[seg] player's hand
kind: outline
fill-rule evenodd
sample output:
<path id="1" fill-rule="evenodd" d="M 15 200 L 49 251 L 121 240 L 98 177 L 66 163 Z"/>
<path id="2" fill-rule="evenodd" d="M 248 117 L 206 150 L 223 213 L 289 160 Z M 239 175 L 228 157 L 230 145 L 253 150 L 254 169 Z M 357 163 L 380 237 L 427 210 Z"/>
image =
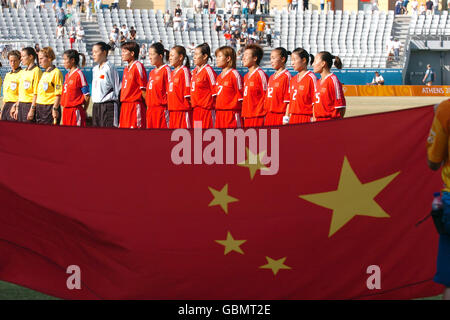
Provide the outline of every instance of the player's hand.
<path id="1" fill-rule="evenodd" d="M 55 110 L 52 109 L 52 116 L 55 120 L 56 119 L 59 117 L 59 112 Z"/>
<path id="2" fill-rule="evenodd" d="M 16 120 L 17 120 L 17 106 L 15 105 L 14 104 L 10 110 L 10 116 Z"/>
<path id="3" fill-rule="evenodd" d="M 28 121 L 32 121 L 34 117 L 35 112 L 34 109 L 35 108 L 30 108 L 30 109 L 27 115 L 27 119 Z"/>
<path id="4" fill-rule="evenodd" d="M 283 120 L 282 121 L 283 125 L 285 125 L 289 123 L 290 117 L 285 115 L 284 117 L 283 115 Z"/>

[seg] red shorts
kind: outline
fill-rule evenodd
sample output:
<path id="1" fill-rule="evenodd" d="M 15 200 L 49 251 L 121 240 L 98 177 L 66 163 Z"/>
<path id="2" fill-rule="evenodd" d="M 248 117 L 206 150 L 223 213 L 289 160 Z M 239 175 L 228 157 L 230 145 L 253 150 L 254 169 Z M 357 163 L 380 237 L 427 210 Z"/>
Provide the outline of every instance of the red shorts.
<path id="1" fill-rule="evenodd" d="M 146 128 L 146 108 L 144 102 L 122 102 L 121 107 L 119 123 L 119 128 Z"/>
<path id="2" fill-rule="evenodd" d="M 82 106 L 80 105 L 81 106 L 69 107 L 63 107 L 62 110 L 62 118 L 61 125 L 68 126 L 73 126 L 86 127 L 86 112 Z"/>
<path id="3" fill-rule="evenodd" d="M 147 128 L 168 128 L 169 118 L 169 111 L 164 107 L 150 107 L 152 108 L 147 108 L 146 119 Z"/>
<path id="4" fill-rule="evenodd" d="M 239 111 L 229 110 L 216 110 L 215 127 L 216 128 L 241 128 L 242 125 L 241 120 L 240 113 Z"/>
<path id="5" fill-rule="evenodd" d="M 283 125 L 283 118 L 285 114 L 286 113 L 278 113 L 268 112 L 265 118 L 264 125 L 267 126 Z"/>
<path id="6" fill-rule="evenodd" d="M 213 128 L 215 114 L 215 110 L 211 109 L 205 109 L 201 107 L 195 107 L 193 110 L 193 122 L 195 125 L 195 121 L 199 121 L 203 122 L 201 128 L 206 129 Z"/>
<path id="7" fill-rule="evenodd" d="M 251 117 L 243 118 L 244 127 L 246 128 L 253 127 L 260 127 L 264 125 L 264 116 L 259 116 L 261 117 Z"/>
<path id="8" fill-rule="evenodd" d="M 169 111 L 169 128 L 174 129 L 180 129 L 178 128 L 188 129 L 192 128 L 192 112 L 191 110 L 189 111 Z"/>
<path id="9" fill-rule="evenodd" d="M 291 114 L 289 122 L 289 124 L 295 124 L 306 123 L 310 123 L 311 121 L 312 115 L 293 114 L 292 114 Z"/>
<path id="10" fill-rule="evenodd" d="M 323 117 L 321 118 L 317 118 L 314 120 L 318 122 L 319 121 L 326 121 L 334 119 L 330 117 Z"/>

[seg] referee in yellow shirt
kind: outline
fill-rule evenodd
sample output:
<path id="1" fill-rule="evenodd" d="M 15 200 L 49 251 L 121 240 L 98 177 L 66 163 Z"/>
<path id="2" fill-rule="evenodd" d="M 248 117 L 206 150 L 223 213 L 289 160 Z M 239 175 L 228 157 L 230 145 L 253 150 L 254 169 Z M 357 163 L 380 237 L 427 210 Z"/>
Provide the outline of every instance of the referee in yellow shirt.
<path id="1" fill-rule="evenodd" d="M 51 47 L 45 47 L 39 51 L 39 65 L 45 70 L 38 84 L 36 104 L 36 123 L 41 124 L 59 124 L 61 111 L 60 106 L 61 95 L 62 93 L 63 79 L 62 72 L 52 64 L 55 58 L 55 54 Z"/>
<path id="2" fill-rule="evenodd" d="M 38 83 L 42 75 L 42 72 L 36 63 L 38 57 L 34 49 L 30 47 L 27 47 L 21 50 L 21 62 L 26 68 L 20 73 L 22 73 L 19 84 L 19 101 L 11 109 L 11 115 L 20 122 L 33 122 L 35 113 L 37 94 Z"/>
<path id="3" fill-rule="evenodd" d="M 13 105 L 18 102 L 18 86 L 21 75 L 22 70 L 20 67 L 20 62 L 21 56 L 19 51 L 13 50 L 8 53 L 8 57 L 9 63 L 11 67 L 11 71 L 6 74 L 3 84 L 3 100 L 2 105 L 0 109 L 0 120 L 15 121 L 15 119 L 11 116 L 10 111 Z"/>

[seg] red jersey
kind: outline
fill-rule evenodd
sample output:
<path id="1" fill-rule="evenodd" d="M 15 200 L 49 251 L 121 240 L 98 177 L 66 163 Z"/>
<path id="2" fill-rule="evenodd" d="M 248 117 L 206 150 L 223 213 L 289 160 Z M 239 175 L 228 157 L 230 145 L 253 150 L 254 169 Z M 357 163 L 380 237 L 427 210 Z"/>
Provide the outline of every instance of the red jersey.
<path id="1" fill-rule="evenodd" d="M 167 64 L 153 69 L 149 74 L 145 100 L 147 108 L 154 107 L 167 107 L 167 96 L 171 74 L 171 69 Z"/>
<path id="2" fill-rule="evenodd" d="M 236 69 L 230 69 L 224 73 L 222 72 L 216 79 L 216 83 L 214 92 L 216 95 L 216 109 L 221 110 L 231 110 L 240 111 L 242 107 L 243 93 L 243 89 L 242 78 Z"/>
<path id="3" fill-rule="evenodd" d="M 268 86 L 266 81 L 268 80 L 267 76 L 262 69 L 258 66 L 251 74 L 247 73 L 244 78 L 244 95 L 242 107 L 242 111 L 241 116 L 245 118 L 246 117 L 255 117 L 264 116 L 267 112 L 264 108 L 264 100 Z"/>
<path id="4" fill-rule="evenodd" d="M 314 116 L 317 118 L 338 118 L 339 116 L 337 109 L 346 107 L 346 102 L 343 91 L 342 86 L 336 75 L 332 73 L 326 77 L 322 80 L 318 81 L 318 89 L 315 102 L 314 109 Z"/>
<path id="5" fill-rule="evenodd" d="M 180 67 L 171 74 L 171 79 L 169 83 L 168 98 L 168 109 L 171 111 L 187 111 L 191 109 L 191 107 L 188 99 L 186 99 L 190 97 L 190 70 L 185 66 Z"/>
<path id="6" fill-rule="evenodd" d="M 78 106 L 84 104 L 85 100 L 84 96 L 89 94 L 89 87 L 86 80 L 85 76 L 81 70 L 78 68 L 73 71 L 65 75 L 65 79 L 63 87 L 63 91 L 61 97 L 61 105 L 64 107 L 73 107 Z"/>
<path id="7" fill-rule="evenodd" d="M 289 85 L 291 78 L 291 73 L 286 69 L 277 75 L 274 74 L 269 78 L 267 94 L 265 98 L 264 105 L 264 110 L 275 113 L 286 113 L 286 107 L 289 102 Z"/>
<path id="8" fill-rule="evenodd" d="M 298 74 L 291 79 L 289 88 L 290 98 L 289 113 L 294 114 L 299 114 L 312 116 L 313 112 L 313 104 L 316 98 L 317 86 L 318 79 L 313 72 L 307 71 L 301 78 Z"/>
<path id="9" fill-rule="evenodd" d="M 138 61 L 133 61 L 129 66 L 125 67 L 123 74 L 121 91 L 120 100 L 122 102 L 135 102 L 142 101 L 142 89 L 145 89 L 147 84 L 147 75 L 144 67 L 142 63 Z"/>
<path id="10" fill-rule="evenodd" d="M 213 109 L 214 105 L 214 101 L 213 97 L 215 84 L 217 75 L 210 65 L 206 64 L 200 68 L 196 67 L 192 72 L 191 87 L 191 97 L 192 107 L 201 107 L 205 109 Z"/>

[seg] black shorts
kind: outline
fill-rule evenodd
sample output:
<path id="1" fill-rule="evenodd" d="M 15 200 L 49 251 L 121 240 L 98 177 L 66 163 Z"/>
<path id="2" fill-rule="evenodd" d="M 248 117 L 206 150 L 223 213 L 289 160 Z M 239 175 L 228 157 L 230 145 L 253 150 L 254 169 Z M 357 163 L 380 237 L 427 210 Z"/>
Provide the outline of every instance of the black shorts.
<path id="1" fill-rule="evenodd" d="M 53 104 L 49 105 L 37 104 L 36 109 L 35 115 L 36 123 L 41 124 L 54 124 L 54 120 L 52 114 Z M 59 124 L 61 119 L 61 109 L 62 108 L 58 107 L 58 117 L 56 123 Z"/>
<path id="2" fill-rule="evenodd" d="M 221 26 L 216 26 L 216 32 L 220 32 L 221 30 Z"/>
<path id="3" fill-rule="evenodd" d="M 0 120 L 12 121 L 16 121 L 15 119 L 11 117 L 10 112 L 11 108 L 14 104 L 16 102 L 6 102 L 2 110 L 1 116 Z"/>
<path id="4" fill-rule="evenodd" d="M 30 121 L 26 119 L 30 110 L 32 103 L 20 102 L 19 102 L 18 109 L 18 117 L 17 121 L 21 122 L 30 123 L 34 122 L 34 119 Z"/>
<path id="5" fill-rule="evenodd" d="M 94 103 L 93 105 L 92 122 L 94 127 L 118 127 L 119 119 L 119 106 L 118 102 L 114 101 L 107 101 L 109 102 L 98 103 Z"/>

